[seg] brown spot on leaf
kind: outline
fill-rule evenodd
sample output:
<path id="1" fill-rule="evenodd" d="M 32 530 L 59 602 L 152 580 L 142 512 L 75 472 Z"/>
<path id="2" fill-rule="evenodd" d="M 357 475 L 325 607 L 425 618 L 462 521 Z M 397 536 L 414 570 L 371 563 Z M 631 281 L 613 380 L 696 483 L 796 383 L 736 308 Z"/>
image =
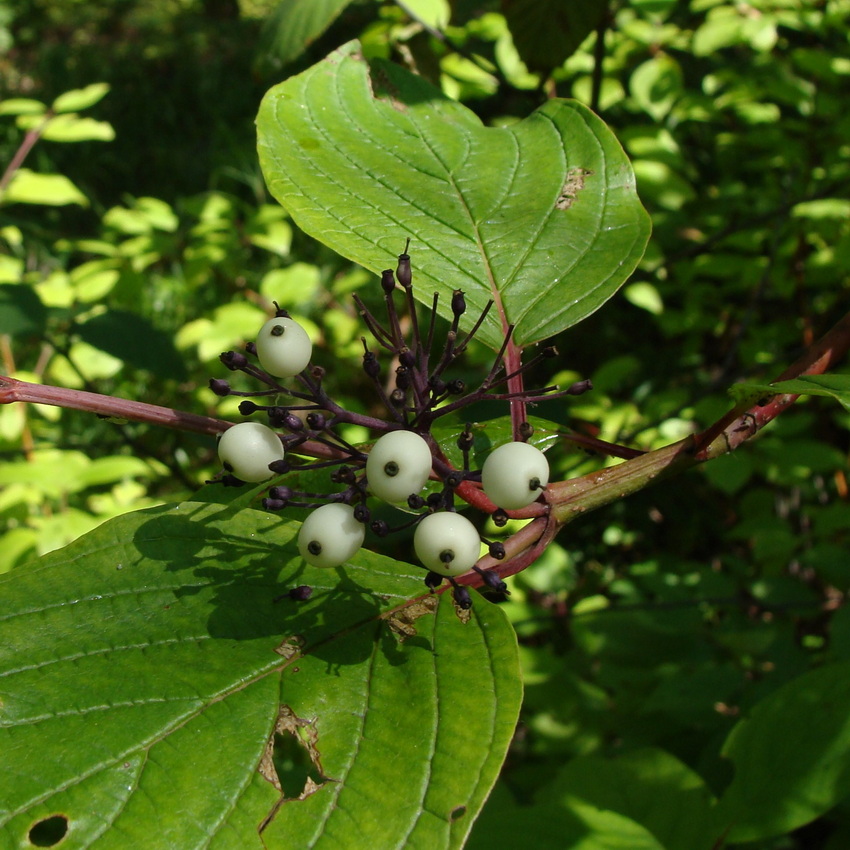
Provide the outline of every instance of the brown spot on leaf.
<path id="1" fill-rule="evenodd" d="M 472 614 L 471 608 L 462 608 L 453 597 L 453 603 L 456 615 L 460 622 L 465 625 L 470 621 Z"/>
<path id="2" fill-rule="evenodd" d="M 369 66 L 369 80 L 373 98 L 383 100 L 389 103 L 397 112 L 407 112 L 407 105 L 402 101 L 400 92 L 396 85 L 391 81 L 388 75 L 383 68 L 376 66 Z"/>
<path id="3" fill-rule="evenodd" d="M 556 202 L 556 209 L 563 210 L 569 209 L 575 202 L 579 193 L 584 187 L 586 177 L 594 173 L 590 170 L 579 167 L 573 167 L 568 169 L 565 181 L 558 198 Z"/>
<path id="4" fill-rule="evenodd" d="M 403 607 L 390 612 L 384 616 L 389 627 L 396 635 L 401 643 L 417 634 L 414 624 L 421 617 L 435 612 L 439 602 L 437 595 L 430 595 L 412 601 Z"/>
<path id="5" fill-rule="evenodd" d="M 283 657 L 288 661 L 300 654 L 305 642 L 303 637 L 297 635 L 286 637 L 274 650 L 275 652 Z"/>

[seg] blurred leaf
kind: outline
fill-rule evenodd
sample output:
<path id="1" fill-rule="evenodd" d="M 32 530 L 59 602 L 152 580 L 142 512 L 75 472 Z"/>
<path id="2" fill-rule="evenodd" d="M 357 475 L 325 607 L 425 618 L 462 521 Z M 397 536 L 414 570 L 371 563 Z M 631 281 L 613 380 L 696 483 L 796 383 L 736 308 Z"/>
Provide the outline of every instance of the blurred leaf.
<path id="1" fill-rule="evenodd" d="M 52 110 L 57 113 L 75 112 L 87 109 L 99 102 L 111 89 L 108 83 L 94 83 L 82 88 L 69 91 L 57 96 L 52 105 Z"/>
<path id="2" fill-rule="evenodd" d="M 660 315 L 664 309 L 663 302 L 656 287 L 649 283 L 644 281 L 631 284 L 624 289 L 623 294 L 628 301 L 636 306 L 641 308 L 654 315 Z"/>
<path id="3" fill-rule="evenodd" d="M 530 70 L 549 72 L 561 65 L 598 26 L 606 13 L 606 4 L 591 0 L 502 0 L 501 7 L 507 21 L 515 45 L 521 57 Z"/>
<path id="4" fill-rule="evenodd" d="M 646 748 L 624 753 L 616 758 L 590 756 L 572 760 L 547 788 L 543 799 L 551 804 L 562 798 L 578 799 L 601 810 L 617 813 L 634 821 L 652 833 L 665 850 L 692 850 L 705 841 L 713 798 L 700 777 L 676 758 L 663 750 Z"/>
<path id="5" fill-rule="evenodd" d="M 716 811 L 716 828 L 722 833 L 729 827 L 728 839 L 733 842 L 753 841 L 788 832 L 807 823 L 827 811 L 850 794 L 850 727 L 847 720 L 847 708 L 850 703 L 850 662 L 829 665 L 797 677 L 757 704 L 749 716 L 736 725 L 723 747 L 723 754 L 734 763 L 735 775 L 722 797 Z"/>
<path id="6" fill-rule="evenodd" d="M 268 316 L 256 306 L 242 301 L 238 301 L 215 308 L 211 318 L 199 318 L 182 327 L 176 337 L 176 345 L 181 349 L 194 345 L 198 347 L 198 356 L 205 362 L 218 357 L 222 351 L 241 345 L 247 340 L 252 340 Z"/>
<path id="7" fill-rule="evenodd" d="M 679 210 L 687 203 L 697 197 L 694 189 L 685 179 L 664 162 L 648 159 L 636 159 L 633 164 L 638 183 L 639 192 L 641 196 L 665 209 L 674 210 Z"/>
<path id="8" fill-rule="evenodd" d="M 296 310 L 300 307 L 314 302 L 320 285 L 320 269 L 316 266 L 298 262 L 284 268 L 271 270 L 263 277 L 260 288 L 261 294 L 269 301 L 276 301 L 284 308 L 290 310 Z"/>
<path id="9" fill-rule="evenodd" d="M 829 219 L 837 219 L 846 222 L 850 216 L 850 200 L 838 198 L 824 198 L 798 203 L 792 209 L 793 217 L 818 220 Z"/>
<path id="10" fill-rule="evenodd" d="M 519 848 L 533 845 L 536 850 L 667 850 L 641 825 L 617 813 L 597 808 L 577 798 L 564 797 L 530 805 L 518 805 L 503 785 L 497 785 L 472 833 L 466 850 L 491 850 L 495 848 Z"/>
<path id="11" fill-rule="evenodd" d="M 63 142 L 75 142 L 95 140 L 102 141 L 112 141 L 115 137 L 114 128 L 107 122 L 99 121 L 87 117 L 83 118 L 75 114 L 62 114 L 50 118 L 45 121 L 42 116 L 34 115 L 25 115 L 19 118 L 17 123 L 20 128 L 27 131 L 37 128 L 41 128 L 41 138 L 48 141 Z"/>
<path id="12" fill-rule="evenodd" d="M 831 397 L 840 403 L 845 409 L 850 410 L 850 375 L 838 374 L 821 374 L 819 375 L 807 375 L 794 379 L 767 384 L 763 383 L 747 382 L 737 384 L 730 388 L 730 393 L 738 400 L 757 399 L 761 396 L 770 396 L 780 394 L 804 394 Z"/>
<path id="13" fill-rule="evenodd" d="M 319 571 L 304 566 L 293 543 L 298 526 L 262 512 L 189 502 L 123 516 L 37 563 L 0 577 L 4 615 L 0 622 L 0 666 L 4 744 L 0 752 L 0 780 L 5 791 L 0 833 L 5 846 L 24 846 L 31 826 L 61 811 L 68 821 L 68 842 L 81 846 L 110 840 L 150 849 L 208 845 L 283 848 L 320 839 L 329 846 L 350 847 L 353 823 L 362 846 L 395 847 L 404 835 L 407 846 L 460 847 L 498 772 L 514 730 L 521 695 L 516 640 L 500 609 L 477 598 L 468 624 L 460 621 L 447 594 L 394 623 L 411 636 L 400 644 L 385 618 L 389 611 L 423 590 L 421 571 L 363 551 L 342 569 Z M 315 789 L 307 796 L 273 760 L 275 749 L 288 742 L 303 751 Z M 274 600 L 289 587 L 306 582 L 315 589 L 309 601 Z"/>
<path id="14" fill-rule="evenodd" d="M 0 574 L 7 572 L 23 561 L 30 555 L 34 554 L 38 540 L 36 531 L 29 528 L 12 528 L 3 535 L 3 544 L 0 548 Z"/>
<path id="15" fill-rule="evenodd" d="M 4 100 L 0 100 L 0 115 L 43 115 L 47 108 L 45 104 L 37 100 L 26 98 L 9 98 Z"/>
<path id="16" fill-rule="evenodd" d="M 111 292 L 120 277 L 120 272 L 115 261 L 111 259 L 102 259 L 86 262 L 72 269 L 70 273 L 70 279 L 73 285 L 76 297 L 81 301 L 87 303 L 95 301 L 99 301 Z"/>
<path id="17" fill-rule="evenodd" d="M 430 27 L 439 30 L 444 29 L 449 22 L 451 15 L 451 9 L 448 0 L 400 0 L 399 5 L 405 10 Z"/>
<path id="18" fill-rule="evenodd" d="M 24 168 L 20 168 L 14 173 L 5 193 L 0 194 L 0 203 L 23 203 L 54 206 L 77 204 L 84 207 L 88 206 L 88 200 L 66 176 L 56 174 L 52 175 L 40 174 Z"/>
<path id="19" fill-rule="evenodd" d="M 631 74 L 630 87 L 633 98 L 655 121 L 661 121 L 670 111 L 677 99 L 681 96 L 682 86 L 682 71 L 678 62 L 667 53 L 660 52 L 642 64 Z"/>
<path id="20" fill-rule="evenodd" d="M 723 492 L 731 495 L 738 492 L 750 481 L 754 466 L 752 456 L 744 452 L 736 452 L 730 454 L 722 455 L 701 467 L 702 472 L 712 485 L 718 488 Z"/>
<path id="21" fill-rule="evenodd" d="M 151 233 L 155 230 L 165 231 L 170 233 L 176 231 L 179 225 L 179 219 L 169 204 L 157 198 L 147 197 L 141 197 L 134 200 L 132 207 L 113 207 L 104 214 L 103 221 L 105 225 L 128 235 L 138 235 Z"/>
<path id="22" fill-rule="evenodd" d="M 350 4 L 352 0 L 282 0 L 264 22 L 260 45 L 262 61 L 276 68 L 283 67 L 298 58 L 318 37 L 322 35 L 342 11 Z"/>
<path id="23" fill-rule="evenodd" d="M 9 334 L 13 336 L 42 336 L 45 328 L 47 312 L 37 293 L 30 286 L 14 284 L 0 284 L 0 334 Z"/>
<path id="24" fill-rule="evenodd" d="M 157 328 L 147 319 L 137 314 L 123 310 L 109 310 L 75 326 L 75 331 L 83 341 L 119 359 L 136 368 L 146 369 L 164 377 L 183 379 L 186 374 L 186 365 L 175 347 L 172 336 Z"/>
<path id="25" fill-rule="evenodd" d="M 473 319 L 490 297 L 502 302 L 505 319 L 494 309 L 478 335 L 494 349 L 503 342 L 503 320 L 515 324 L 514 340 L 524 347 L 581 321 L 614 294 L 639 261 L 648 237 L 648 220 L 636 197 L 630 165 L 615 138 L 595 115 L 575 102 L 553 99 L 529 117 L 506 128 L 485 128 L 476 116 L 411 74 L 385 62 L 369 68 L 352 42 L 311 69 L 272 89 L 264 100 L 258 118 L 260 159 L 269 188 L 303 230 L 376 273 L 393 262 L 410 235 L 416 296 L 430 305 L 434 290 L 441 294 L 440 313 L 448 315 L 452 290 L 464 289 Z"/>
<path id="26" fill-rule="evenodd" d="M 692 50 L 695 56 L 710 56 L 719 50 L 739 43 L 743 37 L 743 12 L 736 7 L 721 4 L 710 10 L 706 19 L 694 32 L 692 44 Z"/>

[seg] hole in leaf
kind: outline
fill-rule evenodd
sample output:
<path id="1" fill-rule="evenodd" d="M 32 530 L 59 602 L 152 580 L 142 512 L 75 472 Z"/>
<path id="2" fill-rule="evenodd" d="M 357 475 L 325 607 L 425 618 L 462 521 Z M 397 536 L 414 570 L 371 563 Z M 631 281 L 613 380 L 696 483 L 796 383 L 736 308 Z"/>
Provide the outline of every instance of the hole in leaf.
<path id="1" fill-rule="evenodd" d="M 288 706 L 283 705 L 280 709 L 274 732 L 269 742 L 259 768 L 262 775 L 280 791 L 285 799 L 303 799 L 316 791 L 327 779 L 324 775 L 317 746 L 318 736 L 314 720 L 307 720 L 297 717 Z"/>
<path id="2" fill-rule="evenodd" d="M 455 822 L 466 814 L 466 807 L 462 805 L 455 808 L 451 813 L 450 818 L 452 822 Z"/>
<path id="3" fill-rule="evenodd" d="M 304 794 L 309 782 L 315 786 L 321 783 L 321 779 L 316 774 L 315 766 L 311 760 L 306 748 L 298 739 L 297 734 L 279 734 L 274 735 L 273 754 L 273 764 L 284 795 L 288 798 L 296 798 Z"/>
<path id="4" fill-rule="evenodd" d="M 33 825 L 29 832 L 28 837 L 31 844 L 37 847 L 52 847 L 60 843 L 68 832 L 68 818 L 64 815 L 53 815 L 42 820 Z"/>

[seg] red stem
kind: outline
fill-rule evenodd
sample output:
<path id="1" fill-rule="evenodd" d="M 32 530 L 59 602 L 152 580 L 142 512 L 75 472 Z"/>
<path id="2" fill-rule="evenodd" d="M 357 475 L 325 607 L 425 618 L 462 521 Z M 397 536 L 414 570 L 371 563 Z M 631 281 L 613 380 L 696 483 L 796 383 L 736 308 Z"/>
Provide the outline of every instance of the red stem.
<path id="1" fill-rule="evenodd" d="M 4 193 L 16 171 L 20 168 L 31 150 L 39 139 L 49 121 L 53 116 L 52 110 L 48 110 L 40 124 L 27 132 L 22 142 L 5 171 L 0 179 L 0 198 Z"/>

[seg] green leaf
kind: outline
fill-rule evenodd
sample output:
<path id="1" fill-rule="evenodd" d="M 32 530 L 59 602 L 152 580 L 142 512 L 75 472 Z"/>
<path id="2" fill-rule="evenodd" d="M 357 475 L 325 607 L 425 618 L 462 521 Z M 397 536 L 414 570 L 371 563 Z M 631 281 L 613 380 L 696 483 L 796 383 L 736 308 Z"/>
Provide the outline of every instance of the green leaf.
<path id="1" fill-rule="evenodd" d="M 596 0 L 571 0 L 567 4 L 561 0 L 502 0 L 502 8 L 515 45 L 522 59 L 529 69 L 550 73 L 572 55 L 585 39 L 599 24 L 605 14 L 605 6 Z"/>
<path id="2" fill-rule="evenodd" d="M 804 218 L 818 221 L 828 219 L 836 219 L 845 222 L 850 216 L 850 200 L 839 198 L 823 198 L 815 200 L 802 202 L 794 205 L 791 212 L 795 218 Z"/>
<path id="3" fill-rule="evenodd" d="M 48 122 L 42 133 L 42 139 L 49 141 L 61 142 L 102 141 L 112 141 L 115 137 L 115 131 L 110 123 L 72 114 L 63 114 L 55 117 Z"/>
<path id="4" fill-rule="evenodd" d="M 625 753 L 616 758 L 589 756 L 572 760 L 544 792 L 547 801 L 564 797 L 578 799 L 589 805 L 624 816 L 646 828 L 666 850 L 690 850 L 704 844 L 713 798 L 700 777 L 672 755 L 660 749 L 646 748 Z"/>
<path id="5" fill-rule="evenodd" d="M 0 334 L 9 334 L 13 336 L 20 336 L 41 335 L 44 330 L 47 315 L 46 310 L 37 293 L 29 285 L 3 284 L 0 287 Z"/>
<path id="6" fill-rule="evenodd" d="M 629 302 L 642 309 L 654 315 L 661 315 L 664 311 L 664 306 L 660 295 L 657 289 L 653 284 L 644 281 L 631 284 L 624 289 L 623 295 Z"/>
<path id="7" fill-rule="evenodd" d="M 632 74 L 630 81 L 631 93 L 637 104 L 656 121 L 660 121 L 667 115 L 682 92 L 683 76 L 679 63 L 667 53 L 660 52 L 639 66 Z"/>
<path id="8" fill-rule="evenodd" d="M 358 846 L 460 847 L 497 774 L 514 731 L 521 695 L 516 639 L 501 610 L 478 597 L 467 625 L 460 622 L 447 595 L 396 622 L 398 630 L 418 631 L 400 644 L 387 622 L 389 611 L 422 591 L 422 571 L 364 551 L 342 569 L 321 571 L 304 566 L 293 544 L 298 525 L 264 512 L 189 502 L 118 517 L 60 551 L 1 577 L 0 658 L 0 787 L 4 787 L 0 832 L 2 846 L 26 846 L 31 826 L 59 813 L 67 821 L 69 845 L 160 848 L 221 846 L 245 848 L 345 847 L 356 833 Z M 274 754 L 300 750 L 316 791 L 299 801 L 302 785 Z M 274 600 L 292 586 L 307 583 L 315 589 L 309 601 Z"/>
<path id="9" fill-rule="evenodd" d="M 472 833 L 466 850 L 489 850 L 493 848 L 511 848 L 532 847 L 536 850 L 666 850 L 649 831 L 637 823 L 615 812 L 598 808 L 575 797 L 564 796 L 524 806 L 517 805 L 502 784 L 498 784 Z"/>
<path id="10" fill-rule="evenodd" d="M 402 6 L 404 10 L 412 15 L 419 21 L 435 29 L 442 30 L 448 25 L 451 17 L 451 9 L 448 0 L 403 0 Z"/>
<path id="11" fill-rule="evenodd" d="M 83 88 L 68 91 L 58 96 L 52 104 L 52 110 L 57 113 L 74 112 L 84 110 L 96 104 L 109 92 L 110 86 L 106 83 L 93 83 Z"/>
<path id="12" fill-rule="evenodd" d="M 283 67 L 298 58 L 332 23 L 341 12 L 350 4 L 352 0 L 282 0 L 266 19 L 261 36 L 260 51 L 266 64 L 270 64 L 277 68 Z"/>
<path id="13" fill-rule="evenodd" d="M 742 400 L 780 394 L 805 394 L 835 398 L 845 409 L 850 410 L 850 375 L 838 374 L 822 374 L 820 375 L 807 375 L 794 379 L 767 384 L 750 382 L 737 384 L 730 388 L 731 394 L 737 399 Z"/>
<path id="14" fill-rule="evenodd" d="M 14 174 L 5 192 L 0 195 L 0 203 L 24 203 L 53 206 L 76 204 L 84 207 L 88 205 L 88 200 L 76 186 L 65 176 L 40 174 L 24 168 L 19 168 Z"/>
<path id="15" fill-rule="evenodd" d="M 175 346 L 171 335 L 153 326 L 149 320 L 137 314 L 123 310 L 107 310 L 75 326 L 76 333 L 87 343 L 120 359 L 137 368 L 146 369 L 160 375 L 182 379 L 186 374 L 186 366 Z"/>
<path id="16" fill-rule="evenodd" d="M 470 464 L 472 468 L 480 468 L 488 455 L 499 446 L 514 440 L 513 428 L 509 415 L 500 418 L 471 423 L 471 432 L 473 436 L 473 444 L 470 450 Z M 432 428 L 432 433 L 449 462 L 458 469 L 463 467 L 463 455 L 457 444 L 458 438 L 465 429 L 465 425 L 455 422 L 443 424 L 439 422 Z M 529 442 L 545 453 L 563 440 L 563 429 L 554 422 L 530 415 L 527 420 L 534 427 L 534 432 Z"/>
<path id="17" fill-rule="evenodd" d="M 516 324 L 514 339 L 521 347 L 549 337 L 585 318 L 615 293 L 639 261 L 649 236 L 649 221 L 636 196 L 632 169 L 616 138 L 592 112 L 573 101 L 551 100 L 525 120 L 503 128 L 484 127 L 476 116 L 417 77 L 390 63 L 378 62 L 370 69 L 353 42 L 307 71 L 273 88 L 265 97 L 258 116 L 260 161 L 270 190 L 304 231 L 376 273 L 392 264 L 410 235 L 416 296 L 429 305 L 434 291 L 441 293 L 440 312 L 448 316 L 451 291 L 465 290 L 471 323 L 491 297 L 499 304 L 480 331 L 485 342 L 495 348 L 502 344 L 505 322 Z"/>
<path id="18" fill-rule="evenodd" d="M 734 763 L 735 775 L 721 799 L 716 812 L 717 827 L 721 832 L 729 828 L 728 839 L 733 842 L 752 841 L 789 832 L 820 816 L 850 794 L 850 728 L 847 711 L 850 700 L 850 663 L 844 662 L 823 667 L 797 677 L 757 704 L 750 716 L 737 724 L 724 744 L 723 754 Z"/>
<path id="19" fill-rule="evenodd" d="M 39 115 L 43 116 L 47 108 L 45 104 L 38 100 L 27 98 L 11 98 L 0 101 L 0 116 L 5 115 Z"/>

